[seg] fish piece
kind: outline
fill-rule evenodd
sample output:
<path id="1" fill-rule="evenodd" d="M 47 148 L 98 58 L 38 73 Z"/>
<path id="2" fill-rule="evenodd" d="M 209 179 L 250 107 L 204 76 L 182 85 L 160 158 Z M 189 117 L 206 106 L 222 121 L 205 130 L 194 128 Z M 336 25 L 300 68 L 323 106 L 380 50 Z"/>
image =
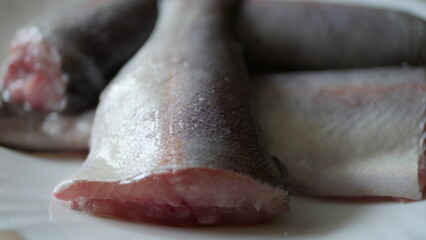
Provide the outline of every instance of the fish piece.
<path id="1" fill-rule="evenodd" d="M 271 153 L 279 157 L 287 167 L 290 173 L 289 183 L 292 191 L 309 195 L 339 197 L 387 197 L 417 200 L 421 199 L 425 189 L 426 178 L 425 161 L 426 87 L 424 68 L 377 68 L 379 69 L 329 71 L 305 73 L 279 74 L 258 76 L 255 80 L 258 115 Z"/>
<path id="2" fill-rule="evenodd" d="M 267 153 L 254 120 L 250 102 L 248 77 L 240 56 L 228 31 L 228 14 L 233 2 L 221 0 L 162 0 L 160 4 L 160 18 L 153 35 L 147 43 L 102 94 L 100 104 L 96 112 L 90 152 L 86 161 L 79 171 L 59 184 L 53 192 L 58 199 L 70 202 L 72 207 L 90 214 L 139 221 L 150 221 L 164 224 L 186 225 L 248 224 L 269 220 L 286 212 L 288 208 L 287 203 L 286 170 L 282 164 Z"/>
<path id="3" fill-rule="evenodd" d="M 3 77 L 3 90 L 2 97 L 4 101 L 20 108 L 45 113 L 57 112 L 78 113 L 85 111 L 96 104 L 100 93 L 109 81 L 116 73 L 134 54 L 142 45 L 148 37 L 153 27 L 157 13 L 155 0 L 86 0 L 62 9 L 58 9 L 42 19 L 37 23 L 24 28 L 18 31 L 10 46 L 10 54 L 7 60 Z"/>
<path id="4" fill-rule="evenodd" d="M 92 128 L 94 112 L 93 110 L 76 115 L 65 115 L 54 113 L 48 115 L 33 113 L 29 114 L 26 112 L 16 112 L 4 107 L 0 109 L 0 145 L 28 151 L 87 151 L 90 134 Z"/>
<path id="5" fill-rule="evenodd" d="M 254 72 L 300 70 L 310 70 L 375 67 L 385 66 L 420 65 L 426 63 L 426 52 L 424 46 L 426 39 L 426 22 L 422 19 L 403 12 L 387 9 L 381 9 L 356 5 L 307 1 L 246 0 L 242 1 L 237 13 L 235 30 L 238 37 L 243 43 L 250 70 Z"/>

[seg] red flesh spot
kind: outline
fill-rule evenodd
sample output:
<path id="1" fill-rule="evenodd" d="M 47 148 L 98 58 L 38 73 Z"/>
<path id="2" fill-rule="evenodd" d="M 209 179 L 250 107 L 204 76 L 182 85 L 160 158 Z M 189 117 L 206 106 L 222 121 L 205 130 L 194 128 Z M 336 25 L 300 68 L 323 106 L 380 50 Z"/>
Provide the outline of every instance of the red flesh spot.
<path id="1" fill-rule="evenodd" d="M 58 56 L 54 49 L 50 47 L 47 43 L 38 39 L 35 40 L 28 37 L 21 39 L 25 31 L 21 32 L 23 33 L 18 34 L 16 42 L 20 42 L 17 44 L 12 44 L 8 65 L 4 76 L 3 83 L 4 97 L 6 101 L 14 105 L 22 106 L 27 110 L 34 110 L 42 112 L 51 112 L 60 111 L 64 107 L 65 91 L 66 81 L 62 72 Z"/>

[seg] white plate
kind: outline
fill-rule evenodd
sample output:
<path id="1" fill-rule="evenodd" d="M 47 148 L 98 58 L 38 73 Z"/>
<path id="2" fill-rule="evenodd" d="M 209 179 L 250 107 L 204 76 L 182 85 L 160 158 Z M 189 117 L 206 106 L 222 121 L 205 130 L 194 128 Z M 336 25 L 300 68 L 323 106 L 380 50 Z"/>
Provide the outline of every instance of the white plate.
<path id="1" fill-rule="evenodd" d="M 69 209 L 62 203 L 52 199 L 51 191 L 60 180 L 77 169 L 83 160 L 75 157 L 37 157 L 0 148 L 0 240 L 17 240 L 21 239 L 34 240 L 57 240 L 68 239 L 72 240 L 161 239 L 183 239 L 187 240 L 220 239 L 248 239 L 329 240 L 357 240 L 382 239 L 397 240 L 426 239 L 426 201 L 405 204 L 395 203 L 356 203 L 329 201 L 296 197 L 291 198 L 291 212 L 271 223 L 246 227 L 219 227 L 186 229 L 143 224 L 137 224 L 93 217 Z M 53 4 L 59 4 L 54 0 L 0 0 L 0 58 L 5 56 L 8 43 L 15 29 L 25 24 Z M 420 0 L 404 1 L 391 1 L 396 7 L 402 2 L 406 3 L 421 4 Z M 414 12 L 421 13 L 417 7 L 407 7 Z"/>

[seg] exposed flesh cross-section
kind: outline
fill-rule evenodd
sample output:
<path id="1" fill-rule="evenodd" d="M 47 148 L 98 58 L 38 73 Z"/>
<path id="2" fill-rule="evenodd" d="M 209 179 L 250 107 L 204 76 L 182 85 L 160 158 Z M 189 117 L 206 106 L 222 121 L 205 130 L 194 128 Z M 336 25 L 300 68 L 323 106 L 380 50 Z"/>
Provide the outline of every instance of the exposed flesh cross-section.
<path id="1" fill-rule="evenodd" d="M 230 1 L 219 0 L 162 0 L 160 4 L 160 19 L 151 38 L 102 95 L 95 119 L 90 154 L 81 169 L 74 175 L 60 183 L 55 190 L 55 196 L 62 200 L 69 201 L 73 207 L 92 214 L 134 220 L 145 220 L 169 224 L 182 225 L 249 224 L 268 220 L 287 212 L 286 170 L 282 164 L 267 153 L 255 122 L 249 96 L 248 76 L 233 41 L 227 32 Z"/>

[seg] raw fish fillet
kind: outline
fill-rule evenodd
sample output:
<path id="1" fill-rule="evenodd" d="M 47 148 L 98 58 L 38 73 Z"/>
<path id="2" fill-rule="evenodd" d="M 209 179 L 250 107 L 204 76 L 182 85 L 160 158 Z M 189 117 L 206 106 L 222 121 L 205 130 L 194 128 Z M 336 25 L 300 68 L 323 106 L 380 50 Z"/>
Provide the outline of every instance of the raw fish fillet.
<path id="1" fill-rule="evenodd" d="M 235 29 L 244 46 L 250 71 L 270 71 L 304 70 L 354 68 L 389 66 L 401 66 L 401 64 L 420 65 L 426 63 L 426 51 L 424 47 L 426 40 L 426 22 L 422 19 L 403 12 L 387 9 L 378 9 L 356 5 L 310 1 L 244 0 L 238 10 Z"/>
<path id="2" fill-rule="evenodd" d="M 69 202 L 72 207 L 90 214 L 136 221 L 150 221 L 164 224 L 183 225 L 249 224 L 266 221 L 285 213 L 288 209 L 287 203 L 286 170 L 280 162 L 267 153 L 253 118 L 252 108 L 250 104 L 248 78 L 241 59 L 229 34 L 227 15 L 232 1 L 216 0 L 162 0 L 160 4 L 160 18 L 153 35 L 148 42 L 103 93 L 96 114 L 89 156 L 80 170 L 57 186 L 53 194 L 59 199 Z"/>
<path id="3" fill-rule="evenodd" d="M 156 0 L 85 0 L 71 6 L 56 10 L 33 25 L 28 26 L 18 31 L 10 46 L 10 54 L 7 61 L 2 81 L 3 85 L 2 100 L 16 107 L 43 113 L 59 112 L 78 113 L 85 111 L 97 104 L 99 95 L 102 90 L 115 74 L 134 54 L 142 45 L 149 35 L 153 27 L 156 17 Z"/>
<path id="4" fill-rule="evenodd" d="M 287 167 L 290 174 L 289 182 L 291 191 L 316 196 L 349 197 L 386 197 L 419 200 L 425 191 L 426 179 L 425 145 L 426 101 L 426 76 L 423 68 L 383 68 L 379 69 L 327 71 L 321 72 L 263 75 L 255 78 L 258 115 L 271 153 L 277 156 Z"/>

